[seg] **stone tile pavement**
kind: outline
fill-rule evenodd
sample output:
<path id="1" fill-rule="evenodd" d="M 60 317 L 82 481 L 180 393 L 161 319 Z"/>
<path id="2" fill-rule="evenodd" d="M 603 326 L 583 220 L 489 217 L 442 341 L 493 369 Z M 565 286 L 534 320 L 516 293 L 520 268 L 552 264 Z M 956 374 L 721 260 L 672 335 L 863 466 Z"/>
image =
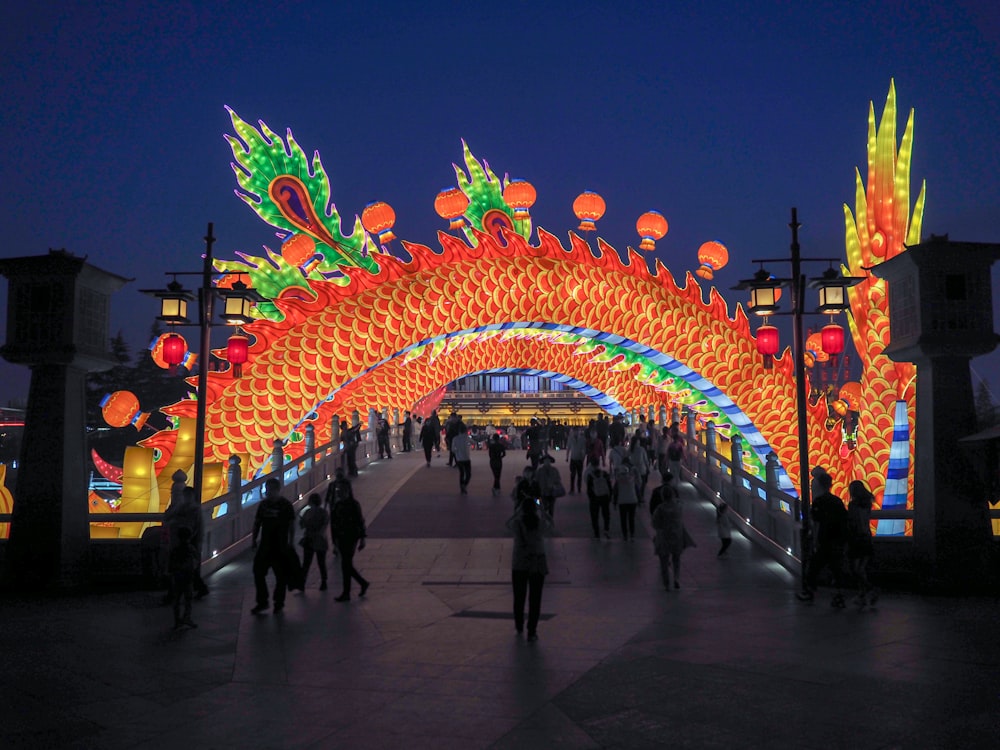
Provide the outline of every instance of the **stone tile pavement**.
<path id="1" fill-rule="evenodd" d="M 737 536 L 727 558 L 717 560 L 712 508 L 690 497 L 684 517 L 699 546 L 685 553 L 681 590 L 664 592 L 641 508 L 639 542 L 592 541 L 583 496 L 559 499 L 538 643 L 516 639 L 509 613 L 510 542 L 502 526 L 511 509 L 509 495 L 491 496 L 485 454 L 476 453 L 471 494 L 459 495 L 457 473 L 437 457 L 429 469 L 416 454 L 400 454 L 367 467 L 355 484 L 369 520 L 370 542 L 355 562 L 373 584 L 367 597 L 337 604 L 339 573 L 331 562 L 331 590 L 320 593 L 314 568 L 305 593 L 290 595 L 282 614 L 250 615 L 254 597 L 249 556 L 210 577 L 211 595 L 195 604 L 196 629 L 177 632 L 158 592 L 120 591 L 0 600 L 0 748 L 625 748 L 668 747 L 923 748 L 1000 746 L 1000 647 L 997 636 L 999 605 L 994 598 L 936 598 L 886 593 L 876 608 L 832 610 L 823 596 L 809 606 L 794 600 L 794 578 Z M 506 491 L 523 457 L 510 456 L 505 473 Z"/>

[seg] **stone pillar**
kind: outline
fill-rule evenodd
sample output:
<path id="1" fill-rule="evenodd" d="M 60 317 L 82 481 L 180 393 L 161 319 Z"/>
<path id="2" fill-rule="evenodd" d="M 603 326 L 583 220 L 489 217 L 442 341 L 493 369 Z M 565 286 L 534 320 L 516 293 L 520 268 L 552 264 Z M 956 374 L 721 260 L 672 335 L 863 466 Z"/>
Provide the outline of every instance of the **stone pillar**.
<path id="1" fill-rule="evenodd" d="M 340 423 L 341 419 L 340 416 L 335 414 L 331 420 L 331 437 L 330 442 L 334 450 L 338 448 L 340 440 Z"/>
<path id="2" fill-rule="evenodd" d="M 305 428 L 305 445 L 304 449 L 305 455 L 304 467 L 308 469 L 314 465 L 315 459 L 315 429 L 313 423 L 308 423 Z"/>
<path id="3" fill-rule="evenodd" d="M 741 490 L 743 487 L 743 448 L 741 435 L 737 434 L 732 435 L 731 443 L 732 478 L 734 485 L 737 485 Z"/>
<path id="4" fill-rule="evenodd" d="M 680 423 L 680 410 L 678 407 L 674 406 L 671 411 L 671 424 L 675 422 Z"/>
<path id="5" fill-rule="evenodd" d="M 230 494 L 237 493 L 240 491 L 242 484 L 241 459 L 238 455 L 231 455 L 228 460 L 227 479 L 227 492 Z"/>
<path id="6" fill-rule="evenodd" d="M 272 472 L 277 473 L 277 478 L 283 483 L 284 456 L 284 452 L 283 448 L 284 444 L 282 438 L 276 438 L 273 442 L 273 448 L 270 468 Z"/>
<path id="7" fill-rule="evenodd" d="M 706 432 L 706 450 L 712 452 L 717 452 L 717 435 L 715 423 L 711 420 L 707 423 Z M 719 465 L 718 460 L 713 456 L 708 456 L 708 464 L 716 469 Z"/>
<path id="8" fill-rule="evenodd" d="M 87 474 L 85 378 L 88 372 L 104 370 L 115 364 L 108 353 L 110 296 L 128 280 L 88 264 L 62 249 L 43 256 L 0 259 L 0 273 L 8 278 L 7 337 L 0 353 L 8 362 L 30 366 L 31 379 L 9 537 L 5 551 L 4 579 L 13 586 L 35 590 L 49 586 L 77 586 L 87 582 L 90 538 Z"/>

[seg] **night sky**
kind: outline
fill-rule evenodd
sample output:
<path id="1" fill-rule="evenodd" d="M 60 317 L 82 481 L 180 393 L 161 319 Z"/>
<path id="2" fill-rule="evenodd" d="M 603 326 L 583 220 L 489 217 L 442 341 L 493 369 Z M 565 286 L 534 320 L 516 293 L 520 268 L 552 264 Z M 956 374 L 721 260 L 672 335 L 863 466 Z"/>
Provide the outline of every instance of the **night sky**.
<path id="1" fill-rule="evenodd" d="M 539 192 L 532 220 L 563 239 L 576 225 L 571 202 L 583 189 L 600 192 L 609 206 L 597 233 L 620 250 L 639 244 L 634 220 L 647 209 L 661 210 L 671 226 L 655 253 L 679 278 L 697 267 L 696 248 L 710 238 L 727 244 L 732 258 L 716 282 L 733 305 L 743 297 L 728 288 L 755 270 L 750 258 L 786 255 L 790 207 L 798 207 L 803 255 L 844 257 L 843 203 L 854 205 L 854 168 L 866 178 L 866 131 L 869 100 L 880 116 L 891 78 L 896 82 L 900 135 L 910 108 L 916 109 L 910 204 L 927 180 L 924 235 L 949 233 L 953 240 L 1000 242 L 1000 14 L 994 2 L 812 3 L 602 3 L 579 0 L 572 3 L 206 3 L 168 2 L 20 3 L 5 9 L 0 38 L 0 133 L 7 150 L 0 164 L 3 256 L 36 255 L 60 247 L 133 281 L 114 297 L 112 333 L 122 329 L 133 348 L 143 347 L 157 304 L 137 291 L 166 284 L 165 271 L 199 270 L 206 224 L 215 222 L 216 258 L 280 247 L 273 230 L 232 194 L 236 184 L 223 134 L 232 131 L 225 104 L 250 123 L 263 120 L 279 134 L 290 128 L 305 152 L 320 151 L 339 213 L 350 219 L 372 200 L 387 200 L 396 210 L 398 237 L 437 247 L 436 232 L 447 227 L 432 209 L 436 192 L 456 182 L 451 164 L 462 160 L 461 138 L 500 175 L 529 179 Z M 0 405 L 27 395 L 28 369 L 1 363 Z M 973 367 L 1000 394 L 1000 355 L 974 360 Z M 999 295 L 1000 266 L 994 268 L 994 296 Z"/>

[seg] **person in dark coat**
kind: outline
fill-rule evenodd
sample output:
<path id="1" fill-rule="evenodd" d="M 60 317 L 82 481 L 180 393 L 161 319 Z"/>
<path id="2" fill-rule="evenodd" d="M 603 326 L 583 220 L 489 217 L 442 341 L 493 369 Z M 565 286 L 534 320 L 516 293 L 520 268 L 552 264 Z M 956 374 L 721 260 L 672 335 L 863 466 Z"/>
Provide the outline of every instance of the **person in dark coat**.
<path id="1" fill-rule="evenodd" d="M 402 452 L 411 452 L 412 450 L 413 425 L 410 411 L 405 411 L 404 420 L 402 427 Z"/>
<path id="2" fill-rule="evenodd" d="M 528 641 L 537 641 L 537 630 L 544 579 L 548 572 L 543 533 L 551 523 L 537 501 L 533 499 L 518 505 L 513 516 L 507 521 L 507 527 L 512 533 L 514 538 L 512 564 L 513 607 L 516 634 L 520 636 L 525 626 L 524 607 L 526 597 L 528 601 L 527 636 Z"/>
<path id="3" fill-rule="evenodd" d="M 365 549 L 366 527 L 361 507 L 351 492 L 350 496 L 337 496 L 330 513 L 330 532 L 340 556 L 343 581 L 343 591 L 335 600 L 339 602 L 349 601 L 351 597 L 351 580 L 356 580 L 360 585 L 359 596 L 365 596 L 370 584 L 354 567 L 353 562 L 355 551 Z"/>
<path id="4" fill-rule="evenodd" d="M 813 500 L 811 507 L 811 517 L 818 528 L 816 536 L 816 548 L 809 562 L 805 577 L 803 590 L 797 597 L 804 601 L 811 601 L 814 597 L 820 573 L 826 568 L 830 569 L 836 591 L 830 605 L 842 609 L 846 604 L 842 591 L 844 574 L 843 569 L 848 533 L 848 512 L 841 498 L 833 494 L 831 490 L 833 480 L 830 474 L 824 472 L 814 476 L 814 480 L 819 493 Z"/>
<path id="5" fill-rule="evenodd" d="M 503 460 L 506 454 L 506 447 L 503 439 L 501 439 L 500 435 L 495 432 L 490 436 L 487 446 L 489 457 L 489 463 L 494 479 L 492 493 L 497 496 L 500 492 L 500 481 L 503 465 Z"/>
<path id="6" fill-rule="evenodd" d="M 440 431 L 434 427 L 435 426 L 429 418 L 424 423 L 419 434 L 419 440 L 423 448 L 427 467 L 431 466 L 431 453 L 439 440 L 440 436 Z"/>
<path id="7" fill-rule="evenodd" d="M 258 505 L 252 535 L 252 544 L 255 551 L 253 569 L 256 591 L 256 606 L 251 610 L 254 615 L 269 609 L 269 593 L 266 575 L 270 569 L 274 571 L 276 581 L 273 598 L 275 614 L 283 609 L 287 584 L 288 551 L 294 542 L 295 512 L 291 502 L 280 495 L 281 484 L 277 478 L 269 478 L 265 484 L 265 495 Z"/>

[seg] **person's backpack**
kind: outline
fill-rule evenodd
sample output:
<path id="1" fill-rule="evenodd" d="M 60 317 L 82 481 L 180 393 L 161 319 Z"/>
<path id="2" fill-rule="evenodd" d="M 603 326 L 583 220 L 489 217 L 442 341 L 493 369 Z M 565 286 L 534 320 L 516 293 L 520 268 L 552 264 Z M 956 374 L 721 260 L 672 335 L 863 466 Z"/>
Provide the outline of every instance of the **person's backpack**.
<path id="1" fill-rule="evenodd" d="M 609 475 L 604 470 L 596 470 L 591 477 L 591 486 L 594 496 L 599 497 L 606 497 L 611 495 L 611 489 L 609 479 Z"/>

